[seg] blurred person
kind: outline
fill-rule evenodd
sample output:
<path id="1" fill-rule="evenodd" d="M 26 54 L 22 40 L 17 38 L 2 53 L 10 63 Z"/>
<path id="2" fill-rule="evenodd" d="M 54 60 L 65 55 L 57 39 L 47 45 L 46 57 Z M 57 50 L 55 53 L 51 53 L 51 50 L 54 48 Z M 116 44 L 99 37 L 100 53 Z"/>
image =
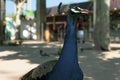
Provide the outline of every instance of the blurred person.
<path id="1" fill-rule="evenodd" d="M 80 43 L 81 41 L 84 42 L 84 23 L 82 19 L 78 18 L 77 19 L 76 25 L 77 29 L 76 27 L 77 33 L 78 42 Z"/>

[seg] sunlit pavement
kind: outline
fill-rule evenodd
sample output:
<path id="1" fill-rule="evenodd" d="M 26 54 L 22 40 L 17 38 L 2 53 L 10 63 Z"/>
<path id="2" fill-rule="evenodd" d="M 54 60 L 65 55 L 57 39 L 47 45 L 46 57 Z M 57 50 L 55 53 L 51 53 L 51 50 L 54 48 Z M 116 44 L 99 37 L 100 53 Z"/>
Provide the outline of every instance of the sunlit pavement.
<path id="1" fill-rule="evenodd" d="M 43 63 L 49 60 L 56 59 L 58 58 L 54 55 L 57 52 L 58 48 L 62 46 L 62 43 L 58 42 L 53 42 L 49 43 L 34 41 L 27 41 L 29 42 L 24 42 L 23 45 L 19 46 L 0 46 L 0 80 L 19 80 L 22 75 L 23 75 L 30 70 L 35 67 L 42 63 Z M 115 49 L 108 52 L 106 52 L 96 51 L 91 49 L 93 45 L 89 43 L 85 43 L 82 47 L 84 47 L 85 51 L 84 49 L 82 53 L 79 49 L 78 52 L 79 63 L 84 73 L 84 80 L 120 80 L 120 47 L 120 43 L 114 44 L 109 45 Z M 46 53 L 50 56 L 41 56 L 40 54 L 40 50 L 43 50 L 43 53 Z M 82 44 L 78 45 L 78 46 L 82 46 L 80 45 Z"/>

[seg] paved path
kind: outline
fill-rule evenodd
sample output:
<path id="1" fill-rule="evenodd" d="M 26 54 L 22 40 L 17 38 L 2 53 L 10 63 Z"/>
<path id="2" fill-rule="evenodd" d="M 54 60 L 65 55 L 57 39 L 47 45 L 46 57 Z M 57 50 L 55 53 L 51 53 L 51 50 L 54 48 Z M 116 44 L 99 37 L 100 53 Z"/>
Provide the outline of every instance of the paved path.
<path id="1" fill-rule="evenodd" d="M 28 42 L 24 42 L 24 44 L 20 46 L 0 46 L 0 80 L 19 80 L 21 76 L 33 68 L 39 65 L 40 64 L 45 62 L 49 60 L 56 59 L 58 58 L 54 55 L 53 54 L 55 54 L 60 46 L 62 46 L 63 45 L 59 42 L 47 43 L 35 41 L 30 41 Z M 109 52 L 104 52 L 92 50 L 91 49 L 87 50 L 87 49 L 82 52 L 79 51 L 78 58 L 79 56 L 79 62 L 82 69 L 84 73 L 84 80 L 120 80 L 120 44 L 111 44 L 112 47 L 118 50 L 113 50 Z M 48 54 L 51 56 L 41 56 L 40 54 L 40 50 L 43 50 L 43 52 Z M 92 45 L 88 43 L 87 42 L 84 46 L 88 47 L 92 47 Z M 51 54 L 49 54 L 50 52 Z"/>

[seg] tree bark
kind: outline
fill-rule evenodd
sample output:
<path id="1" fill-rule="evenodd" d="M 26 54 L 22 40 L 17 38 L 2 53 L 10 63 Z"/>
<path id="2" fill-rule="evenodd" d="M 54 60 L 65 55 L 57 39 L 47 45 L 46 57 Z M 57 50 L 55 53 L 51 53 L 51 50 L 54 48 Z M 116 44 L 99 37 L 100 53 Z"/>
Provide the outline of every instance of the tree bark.
<path id="1" fill-rule="evenodd" d="M 16 20 L 17 32 L 17 39 L 20 39 L 20 29 L 21 21 L 20 16 L 22 12 L 22 7 L 26 1 L 27 0 L 14 0 L 14 1 L 16 5 Z"/>
<path id="2" fill-rule="evenodd" d="M 46 0 L 37 0 L 37 9 L 36 16 L 37 30 L 37 36 L 38 40 L 43 40 L 43 31 L 45 31 L 41 29 L 44 29 L 46 18 Z"/>
<path id="3" fill-rule="evenodd" d="M 2 45 L 4 40 L 5 40 L 5 4 L 6 0 L 0 0 L 0 45 Z"/>
<path id="4" fill-rule="evenodd" d="M 109 16 L 109 12 L 110 0 L 94 0 L 94 24 L 93 22 L 94 28 L 94 37 L 95 49 L 100 50 L 104 50 L 105 51 L 110 50 L 110 45 L 109 47 L 110 39 L 110 35 L 109 31 L 110 33 L 109 26 L 110 21 Z"/>

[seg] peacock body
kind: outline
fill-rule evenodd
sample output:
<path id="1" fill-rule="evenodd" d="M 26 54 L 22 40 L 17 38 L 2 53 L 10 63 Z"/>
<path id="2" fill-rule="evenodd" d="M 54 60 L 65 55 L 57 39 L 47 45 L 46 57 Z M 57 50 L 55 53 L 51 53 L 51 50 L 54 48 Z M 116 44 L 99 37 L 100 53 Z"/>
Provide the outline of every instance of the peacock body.
<path id="1" fill-rule="evenodd" d="M 31 75 L 35 74 L 35 70 L 37 73 L 37 70 L 40 72 L 42 68 L 44 70 L 45 68 L 45 73 L 41 75 L 42 74 L 38 73 L 36 74 L 39 76 L 35 77 L 33 77 L 29 80 L 83 80 L 83 73 L 78 63 L 78 57 L 77 42 L 76 33 L 74 21 L 72 16 L 69 12 L 67 19 L 66 35 L 65 38 L 64 43 L 59 59 L 57 61 L 53 61 L 55 62 L 54 65 L 50 65 L 52 64 L 52 61 L 47 62 L 47 67 L 46 64 L 42 65 L 42 67 L 38 66 L 37 68 L 30 72 L 30 74 L 33 74 Z M 28 80 L 26 79 L 21 79 L 24 80 Z M 46 69 L 45 67 L 46 65 Z"/>
<path id="2" fill-rule="evenodd" d="M 60 57 L 53 69 L 49 75 L 46 79 L 49 80 L 83 80 L 83 73 L 80 67 L 79 66 L 78 61 L 77 42 L 75 27 L 73 19 L 71 16 L 71 14 L 69 14 L 67 18 L 67 23 L 66 34 L 64 42 L 63 49 L 62 49 Z"/>

